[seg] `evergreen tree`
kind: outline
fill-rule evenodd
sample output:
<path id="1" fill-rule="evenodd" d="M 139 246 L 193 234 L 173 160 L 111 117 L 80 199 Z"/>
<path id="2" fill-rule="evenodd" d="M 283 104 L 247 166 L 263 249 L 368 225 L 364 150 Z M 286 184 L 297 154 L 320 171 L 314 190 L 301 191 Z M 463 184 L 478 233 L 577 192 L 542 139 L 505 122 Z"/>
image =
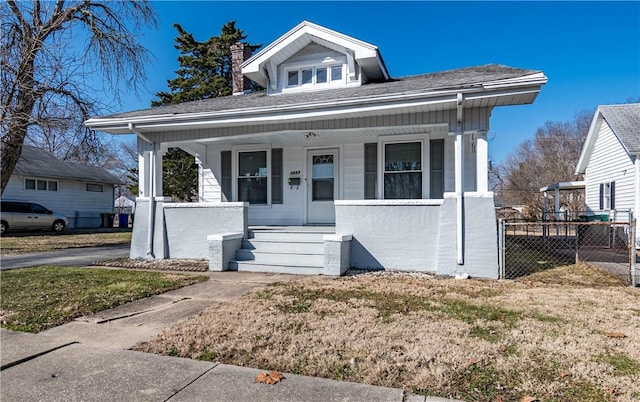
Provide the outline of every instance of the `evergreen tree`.
<path id="1" fill-rule="evenodd" d="M 202 42 L 195 40 L 192 34 L 187 32 L 178 24 L 173 24 L 179 35 L 175 39 L 175 48 L 180 51 L 179 62 L 179 69 L 175 71 L 177 77 L 166 81 L 170 91 L 156 93 L 159 99 L 151 102 L 152 107 L 213 98 L 232 94 L 232 68 L 230 47 L 237 42 L 241 42 L 253 52 L 262 46 L 243 42 L 247 36 L 235 26 L 235 21 L 231 21 L 223 25 L 219 36 L 213 36 Z M 163 188 L 165 194 L 181 201 L 190 201 L 192 196 L 197 195 L 197 167 L 193 157 L 183 150 L 175 148 L 168 151 L 163 160 Z"/>
<path id="2" fill-rule="evenodd" d="M 223 25 L 219 36 L 213 36 L 202 43 L 194 39 L 193 35 L 187 32 L 178 24 L 173 24 L 178 33 L 175 47 L 181 53 L 178 59 L 180 67 L 176 72 L 177 78 L 167 80 L 169 92 L 160 92 L 156 94 L 159 99 L 152 102 L 152 106 L 175 104 L 183 102 L 213 98 L 232 94 L 232 71 L 230 46 L 238 42 L 242 42 L 247 36 L 235 26 L 235 21 L 231 21 Z M 245 47 L 249 47 L 252 52 L 262 46 L 244 42 Z"/>

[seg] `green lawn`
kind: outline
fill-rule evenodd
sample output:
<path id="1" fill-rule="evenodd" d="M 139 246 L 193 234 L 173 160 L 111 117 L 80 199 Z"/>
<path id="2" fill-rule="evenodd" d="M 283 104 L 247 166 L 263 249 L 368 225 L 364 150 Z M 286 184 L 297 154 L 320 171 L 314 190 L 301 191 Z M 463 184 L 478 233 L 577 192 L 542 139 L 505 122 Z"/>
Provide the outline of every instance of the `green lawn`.
<path id="1" fill-rule="evenodd" d="M 186 275 L 169 273 L 51 266 L 5 271 L 0 274 L 0 326 L 13 330 L 29 332 L 38 332 L 70 321 L 77 317 L 90 314 L 124 304 L 128 302 L 202 281 L 207 280 L 205 276 Z"/>

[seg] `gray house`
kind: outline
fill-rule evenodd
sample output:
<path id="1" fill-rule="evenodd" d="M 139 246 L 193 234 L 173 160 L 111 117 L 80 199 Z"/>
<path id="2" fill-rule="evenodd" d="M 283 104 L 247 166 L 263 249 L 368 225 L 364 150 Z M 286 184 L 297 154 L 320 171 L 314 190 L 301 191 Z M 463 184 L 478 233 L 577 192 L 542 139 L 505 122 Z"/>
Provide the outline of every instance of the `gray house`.
<path id="1" fill-rule="evenodd" d="M 376 46 L 317 25 L 306 20 L 251 57 L 241 44 L 233 47 L 234 96 L 225 97 L 93 118 L 85 122 L 88 127 L 116 135 L 134 133 L 138 136 L 140 184 L 130 257 L 161 258 L 209 258 L 211 269 L 224 269 L 340 275 L 349 267 L 407 270 L 489 277 L 498 277 L 496 230 L 493 196 L 487 184 L 489 118 L 495 107 L 533 103 L 547 79 L 541 71 L 492 64 L 406 77 L 392 78 Z M 174 204 L 162 195 L 162 154 L 170 147 L 179 147 L 195 156 L 199 169 L 199 203 Z M 250 94 L 248 80 L 253 80 L 265 88 L 264 92 Z"/>
<path id="2" fill-rule="evenodd" d="M 584 174 L 586 185 L 586 206 L 590 213 L 597 214 L 608 214 L 612 220 L 626 221 L 640 211 L 640 104 L 601 105 L 597 108 L 581 153 L 575 174 Z"/>
<path id="3" fill-rule="evenodd" d="M 25 145 L 21 156 L 2 196 L 3 200 L 17 200 L 35 202 L 41 204 L 54 211 L 63 214 L 68 219 L 68 228 L 93 227 L 99 227 L 101 223 L 101 213 L 113 213 L 114 186 L 121 183 L 119 179 L 104 169 L 99 167 L 72 163 L 60 160 L 51 153 L 43 149 Z"/>

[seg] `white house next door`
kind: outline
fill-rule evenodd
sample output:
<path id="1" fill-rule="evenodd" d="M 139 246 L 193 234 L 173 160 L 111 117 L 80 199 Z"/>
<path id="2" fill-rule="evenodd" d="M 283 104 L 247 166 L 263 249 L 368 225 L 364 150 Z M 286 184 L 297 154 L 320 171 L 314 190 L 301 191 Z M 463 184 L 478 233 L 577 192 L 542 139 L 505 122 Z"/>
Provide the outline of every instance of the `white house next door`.
<path id="1" fill-rule="evenodd" d="M 321 150 L 312 150 L 308 151 L 307 160 L 307 224 L 335 224 L 335 213 L 334 200 L 337 198 L 339 189 L 339 153 L 338 149 L 325 149 Z"/>

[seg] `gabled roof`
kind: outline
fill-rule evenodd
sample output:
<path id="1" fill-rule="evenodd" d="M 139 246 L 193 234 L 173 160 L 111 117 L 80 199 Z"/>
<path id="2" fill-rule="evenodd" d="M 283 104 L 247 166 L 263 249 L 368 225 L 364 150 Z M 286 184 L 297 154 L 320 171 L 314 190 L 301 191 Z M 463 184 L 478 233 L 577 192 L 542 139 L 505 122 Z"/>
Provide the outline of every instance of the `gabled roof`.
<path id="1" fill-rule="evenodd" d="M 576 168 L 576 174 L 584 174 L 591 155 L 594 149 L 598 134 L 603 123 L 607 123 L 626 151 L 630 155 L 640 155 L 640 103 L 633 104 L 607 105 L 598 106 L 594 116 L 584 145 Z"/>
<path id="2" fill-rule="evenodd" d="M 266 88 L 270 79 L 275 84 L 275 72 L 277 66 L 310 44 L 315 43 L 344 54 L 358 63 L 369 80 L 386 80 L 390 77 L 377 46 L 359 40 L 308 21 L 304 21 L 267 46 L 242 64 L 242 73 L 262 86 Z"/>
<path id="3" fill-rule="evenodd" d="M 122 184 L 121 180 L 116 177 L 105 169 L 100 167 L 77 164 L 64 161 L 57 158 L 51 153 L 45 150 L 31 146 L 24 145 L 22 154 L 14 170 L 13 174 L 18 174 L 45 178 L 77 180 L 87 182 L 115 184 Z"/>
<path id="4" fill-rule="evenodd" d="M 259 118 L 286 118 L 287 113 L 359 107 L 370 109 L 384 102 L 413 102 L 420 101 L 432 103 L 455 101 L 456 93 L 460 92 L 468 96 L 483 96 L 492 97 L 492 101 L 486 98 L 482 100 L 484 106 L 492 106 L 533 102 L 542 85 L 548 81 L 541 71 L 517 68 L 493 64 L 463 68 L 434 73 L 404 77 L 383 82 L 372 82 L 361 86 L 310 92 L 288 93 L 275 96 L 267 96 L 264 92 L 234 96 L 229 96 L 164 106 L 89 119 L 84 123 L 89 127 L 114 134 L 132 133 L 129 124 L 135 124 L 137 129 L 145 129 L 145 124 L 153 125 L 153 130 L 159 130 L 164 125 L 180 123 L 187 124 L 196 121 L 200 124 L 231 124 L 234 118 L 238 119 Z M 521 94 L 526 93 L 526 102 L 507 99 L 506 92 Z"/>

